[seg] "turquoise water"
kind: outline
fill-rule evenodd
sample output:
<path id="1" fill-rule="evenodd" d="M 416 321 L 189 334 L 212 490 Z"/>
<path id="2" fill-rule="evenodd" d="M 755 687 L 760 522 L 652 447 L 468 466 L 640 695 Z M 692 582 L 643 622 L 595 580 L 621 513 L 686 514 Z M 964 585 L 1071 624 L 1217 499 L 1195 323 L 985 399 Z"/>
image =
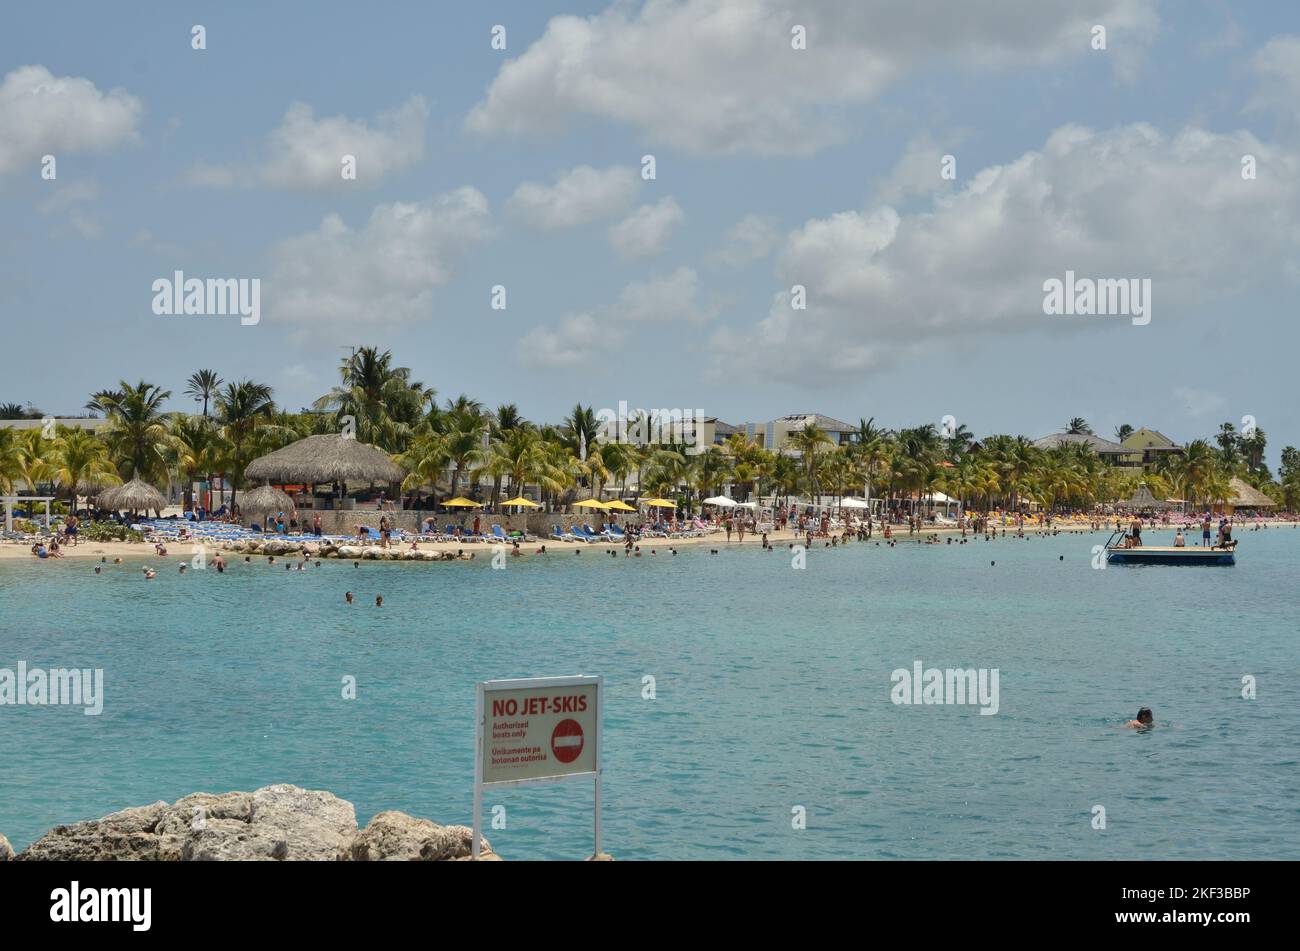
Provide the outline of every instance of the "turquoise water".
<path id="1" fill-rule="evenodd" d="M 604 846 L 618 858 L 1300 858 L 1300 585 L 1300 530 L 1244 532 L 1234 568 L 1091 568 L 1091 549 L 1105 534 L 933 546 L 860 544 L 809 553 L 806 570 L 792 570 L 787 551 L 689 549 L 637 560 L 563 549 L 492 571 L 486 558 L 455 564 L 338 563 L 300 573 L 262 564 L 179 576 L 172 559 L 151 583 L 129 564 L 94 575 L 91 562 L 0 564 L 0 667 L 103 667 L 106 697 L 103 715 L 90 718 L 74 707 L 0 707 L 0 828 L 19 849 L 52 826 L 198 790 L 221 791 L 284 782 L 329 790 L 355 803 L 360 821 L 386 808 L 456 824 L 471 817 L 474 681 L 500 677 L 598 673 L 606 676 Z M 505 804 L 507 827 L 486 833 L 506 858 L 578 858 L 590 853 L 590 787 L 573 784 L 487 794 L 485 808 Z M 890 701 L 891 671 L 924 665 L 999 669 L 1000 712 L 982 717 L 975 706 L 899 706 Z M 1145 703 L 1161 726 L 1147 733 L 1118 728 Z M 357 700 L 340 699 L 344 675 L 357 677 Z M 1257 677 L 1258 699 L 1241 698 L 1241 677 Z M 642 676 L 656 677 L 657 699 L 642 700 Z M 1096 804 L 1106 807 L 1107 829 L 1090 827 Z M 794 806 L 806 808 L 807 828 L 791 828 Z"/>

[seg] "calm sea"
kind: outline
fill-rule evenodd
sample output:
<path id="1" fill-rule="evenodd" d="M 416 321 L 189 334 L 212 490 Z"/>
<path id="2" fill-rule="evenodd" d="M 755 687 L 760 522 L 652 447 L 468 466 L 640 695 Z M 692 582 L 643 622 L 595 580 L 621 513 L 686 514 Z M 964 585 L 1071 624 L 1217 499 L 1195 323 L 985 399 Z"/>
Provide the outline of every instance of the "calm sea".
<path id="1" fill-rule="evenodd" d="M 739 858 L 1300 858 L 1300 530 L 1242 532 L 1239 564 L 1231 568 L 1156 567 L 1092 569 L 1092 548 L 1105 534 L 888 549 L 871 543 L 809 552 L 806 570 L 793 570 L 788 551 L 691 549 L 631 559 L 563 548 L 492 571 L 485 553 L 472 563 L 407 565 L 327 562 L 302 574 L 264 563 L 178 575 L 173 557 L 151 583 L 133 566 L 23 562 L 0 565 L 0 667 L 91 667 L 105 670 L 105 706 L 98 718 L 71 707 L 0 707 L 0 828 L 19 849 L 53 826 L 195 791 L 247 790 L 279 781 L 328 790 L 355 803 L 360 821 L 392 808 L 443 823 L 469 823 L 472 795 L 474 682 L 479 679 L 588 673 L 606 677 L 604 847 L 620 859 Z M 489 793 L 484 806 L 505 805 L 506 828 L 486 832 L 505 858 L 580 858 L 590 853 L 592 793 L 584 783 Z M 894 705 L 890 672 L 919 660 L 926 666 L 998 669 L 1000 710 L 989 717 L 976 706 Z M 1142 704 L 1153 707 L 1159 727 L 1146 733 L 1119 728 Z M 341 699 L 343 677 L 356 677 L 357 700 Z M 1257 699 L 1241 697 L 1247 675 L 1257 681 Z M 655 677 L 655 699 L 642 699 L 645 676 Z M 1106 829 L 1092 828 L 1096 805 L 1105 808 Z"/>

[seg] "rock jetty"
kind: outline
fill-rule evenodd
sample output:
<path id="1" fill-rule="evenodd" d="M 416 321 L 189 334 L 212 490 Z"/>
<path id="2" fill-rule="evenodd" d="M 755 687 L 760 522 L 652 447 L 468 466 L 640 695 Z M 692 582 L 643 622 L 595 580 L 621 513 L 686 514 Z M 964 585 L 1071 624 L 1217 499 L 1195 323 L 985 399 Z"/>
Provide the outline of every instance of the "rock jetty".
<path id="1" fill-rule="evenodd" d="M 282 784 L 267 786 L 252 792 L 194 793 L 169 804 L 164 801 L 126 809 L 95 819 L 53 828 L 15 856 L 8 840 L 0 834 L 0 861 L 242 861 L 446 861 L 469 860 L 473 832 L 465 826 L 443 826 L 396 811 L 379 812 L 363 829 L 358 827 L 353 804 L 328 793 Z M 485 838 L 481 838 L 481 859 L 500 860 Z"/>

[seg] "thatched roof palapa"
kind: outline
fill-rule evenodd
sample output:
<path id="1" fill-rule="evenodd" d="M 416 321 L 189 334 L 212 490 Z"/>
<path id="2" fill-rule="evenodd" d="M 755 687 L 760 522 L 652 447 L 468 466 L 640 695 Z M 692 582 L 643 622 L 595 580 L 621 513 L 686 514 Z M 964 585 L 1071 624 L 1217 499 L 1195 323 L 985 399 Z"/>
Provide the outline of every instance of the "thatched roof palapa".
<path id="1" fill-rule="evenodd" d="M 285 512 L 292 511 L 295 507 L 292 499 L 288 494 L 281 490 L 265 484 L 248 491 L 240 498 L 239 503 L 244 511 L 255 513 L 266 512 Z"/>
<path id="2" fill-rule="evenodd" d="M 1267 495 L 1251 486 L 1243 480 L 1234 476 L 1230 481 L 1232 496 L 1226 501 L 1235 508 L 1269 508 L 1276 507 L 1277 503 Z"/>
<path id="3" fill-rule="evenodd" d="M 1125 509 L 1136 511 L 1141 510 L 1164 510 L 1172 507 L 1168 501 L 1156 499 L 1144 482 L 1131 498 L 1121 501 L 1118 505 Z"/>
<path id="4" fill-rule="evenodd" d="M 312 435 L 260 458 L 248 465 L 245 471 L 246 478 L 268 482 L 291 483 L 368 482 L 383 483 L 400 482 L 405 474 L 382 450 L 349 437 L 338 435 Z"/>
<path id="5" fill-rule="evenodd" d="M 136 478 L 123 485 L 107 489 L 98 495 L 98 504 L 112 510 L 161 510 L 169 504 L 163 493 L 153 486 Z"/>

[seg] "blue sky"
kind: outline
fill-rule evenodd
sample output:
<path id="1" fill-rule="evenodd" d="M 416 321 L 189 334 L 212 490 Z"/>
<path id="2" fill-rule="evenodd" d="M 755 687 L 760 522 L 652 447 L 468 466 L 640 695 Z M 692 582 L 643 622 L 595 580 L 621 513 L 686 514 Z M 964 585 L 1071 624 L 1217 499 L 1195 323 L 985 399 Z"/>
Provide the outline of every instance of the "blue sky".
<path id="1" fill-rule="evenodd" d="M 953 415 L 973 431 L 1043 435 L 1082 415 L 1104 436 L 1124 421 L 1190 440 L 1251 414 L 1270 436 L 1269 459 L 1300 440 L 1293 381 L 1300 334 L 1294 315 L 1300 188 L 1300 11 L 1284 4 L 1138 0 L 938 0 L 928 3 L 685 0 L 653 3 L 332 4 L 264 3 L 13 6 L 0 39 L 0 310 L 7 335 L 0 401 L 31 402 L 49 413 L 78 411 L 91 391 L 141 376 L 179 392 L 194 368 L 270 382 L 281 404 L 296 410 L 330 388 L 347 345 L 381 345 L 445 398 L 466 392 L 492 405 L 514 401 L 530 419 L 557 420 L 573 405 L 698 408 L 734 423 L 808 411 L 902 427 Z M 1152 322 L 1043 315 L 1041 283 L 1070 269 L 1083 276 L 1153 280 Z M 190 277 L 261 278 L 262 322 L 154 315 L 151 284 L 180 268 Z M 358 154 L 357 180 L 336 175 L 340 152 Z M 790 309 L 792 284 L 807 287 L 808 309 Z M 41 180 L 42 155 L 57 156 L 57 180 Z M 791 26 L 807 27 L 807 49 L 790 49 Z M 505 285 L 507 309 L 490 308 L 491 287 Z M 206 50 L 191 49 L 192 25 L 206 27 Z M 956 180 L 940 178 L 942 155 L 955 156 Z M 1257 178 L 1241 179 L 1243 154 L 1256 156 Z M 1107 26 L 1105 51 L 1090 48 L 1095 24 Z M 645 153 L 656 156 L 656 180 L 639 175 Z M 506 50 L 490 48 L 495 24 L 506 27 Z"/>

